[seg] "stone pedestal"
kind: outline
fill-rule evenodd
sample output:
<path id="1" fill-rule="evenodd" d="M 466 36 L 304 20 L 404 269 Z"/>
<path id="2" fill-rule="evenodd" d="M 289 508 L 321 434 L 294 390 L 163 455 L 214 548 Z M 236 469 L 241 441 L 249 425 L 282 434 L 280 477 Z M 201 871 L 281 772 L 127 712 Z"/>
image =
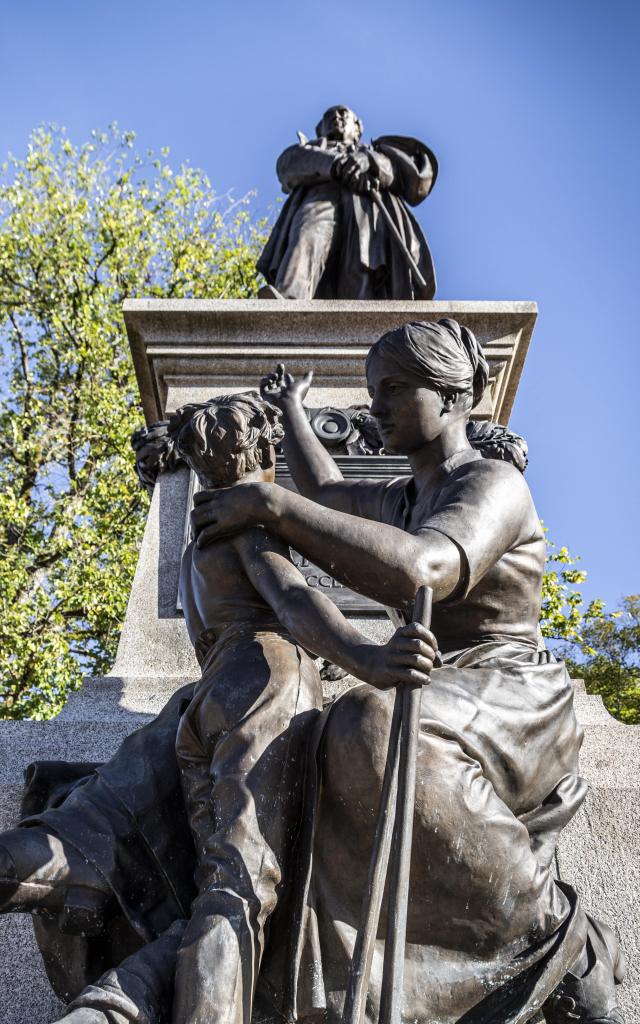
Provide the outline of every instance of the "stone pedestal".
<path id="1" fill-rule="evenodd" d="M 261 376 L 282 360 L 295 375 L 314 369 L 313 401 L 317 405 L 346 406 L 367 400 L 363 364 L 370 345 L 386 331 L 409 321 L 454 317 L 472 329 L 483 346 L 490 364 L 490 386 L 474 415 L 507 424 L 537 315 L 535 302 L 286 301 L 250 300 L 130 300 L 124 304 L 124 314 L 147 422 L 152 422 L 187 401 L 202 401 L 216 393 L 228 393 L 256 386 Z"/>
<path id="2" fill-rule="evenodd" d="M 409 320 L 452 316 L 472 328 L 484 346 L 491 368 L 490 386 L 477 414 L 507 425 L 536 316 L 535 303 L 400 302 L 136 301 L 125 303 L 125 317 L 147 422 L 158 420 L 184 402 L 205 399 L 214 394 L 255 388 L 261 375 L 283 360 L 294 374 L 315 370 L 312 405 L 345 407 L 367 402 L 363 364 L 370 344 L 386 330 Z M 115 664 L 108 677 L 89 679 L 54 721 L 0 723 L 0 829 L 11 827 L 17 818 L 24 766 L 36 759 L 107 760 L 129 732 L 148 721 L 179 686 L 199 675 L 177 602 L 179 564 L 184 543 L 189 489 L 189 472 L 183 468 L 160 477 L 154 493 Z M 620 725 L 608 716 L 599 699 L 577 693 L 577 711 L 586 733 L 582 770 L 593 786 L 585 809 L 563 836 L 558 856 L 559 872 L 583 893 L 586 907 L 619 928 L 632 967 L 622 994 L 629 1024 L 640 1015 L 640 985 L 637 950 L 640 927 L 635 895 L 640 888 L 638 860 L 640 730 Z M 57 1017 L 61 1008 L 49 989 L 27 916 L 0 917 L 0 1018 L 4 1024 L 47 1024 Z M 389 635 L 390 627 L 383 612 L 353 615 L 361 629 L 380 641 Z"/>

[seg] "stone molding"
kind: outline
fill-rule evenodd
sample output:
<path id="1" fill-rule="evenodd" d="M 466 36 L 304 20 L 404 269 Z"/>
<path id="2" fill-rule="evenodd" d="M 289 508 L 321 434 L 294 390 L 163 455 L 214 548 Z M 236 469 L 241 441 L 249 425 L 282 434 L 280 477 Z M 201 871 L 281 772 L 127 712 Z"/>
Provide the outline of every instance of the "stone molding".
<path id="1" fill-rule="evenodd" d="M 282 360 L 295 375 L 314 368 L 314 387 L 351 390 L 357 402 L 366 400 L 364 389 L 364 364 L 369 347 L 384 332 L 409 320 L 430 320 L 448 317 L 458 319 L 476 333 L 490 364 L 490 382 L 475 417 L 507 425 L 537 315 L 535 302 L 376 301 L 166 300 L 137 299 L 125 301 L 123 311 L 147 423 L 157 422 L 185 401 L 201 400 L 210 394 L 256 386 L 262 375 Z"/>

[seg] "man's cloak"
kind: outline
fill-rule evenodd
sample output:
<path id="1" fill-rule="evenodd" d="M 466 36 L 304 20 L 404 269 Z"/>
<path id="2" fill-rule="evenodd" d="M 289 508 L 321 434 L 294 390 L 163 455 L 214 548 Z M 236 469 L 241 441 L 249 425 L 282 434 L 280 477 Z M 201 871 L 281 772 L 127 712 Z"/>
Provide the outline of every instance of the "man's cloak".
<path id="1" fill-rule="evenodd" d="M 436 287 L 434 266 L 427 241 L 417 221 L 405 204 L 416 206 L 424 200 L 434 185 L 438 171 L 437 160 L 432 151 L 417 139 L 401 136 L 381 136 L 370 144 L 357 147 L 356 152 L 368 152 L 374 164 L 392 168 L 392 182 L 380 190 L 382 200 L 407 248 L 418 266 L 426 283 L 424 289 L 414 282 L 408 262 L 397 241 L 391 235 L 382 215 L 369 195 L 340 188 L 340 243 L 315 292 L 314 298 L 433 299 Z M 301 206 L 312 201 L 309 197 L 310 189 L 317 196 L 317 185 L 330 180 L 330 167 L 339 151 L 322 139 L 292 146 L 281 154 L 277 164 L 277 172 L 284 191 L 290 193 L 258 262 L 258 269 L 270 284 L 275 284 L 279 268 L 292 241 L 291 233 L 293 221 Z"/>

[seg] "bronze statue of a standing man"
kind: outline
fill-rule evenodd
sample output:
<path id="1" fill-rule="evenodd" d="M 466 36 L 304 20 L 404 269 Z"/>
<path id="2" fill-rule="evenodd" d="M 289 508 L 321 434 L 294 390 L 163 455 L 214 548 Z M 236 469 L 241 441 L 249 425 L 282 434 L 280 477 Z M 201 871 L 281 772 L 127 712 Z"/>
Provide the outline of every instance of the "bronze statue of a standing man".
<path id="1" fill-rule="evenodd" d="M 435 294 L 435 273 L 428 244 L 417 221 L 404 204 L 416 207 L 431 191 L 439 169 L 434 154 L 421 141 L 405 136 L 382 136 L 368 144 L 362 144 L 363 122 L 346 106 L 329 107 L 316 127 L 317 139 L 309 140 L 299 134 L 299 143 L 289 147 L 278 158 L 276 170 L 284 191 L 290 193 L 257 265 L 269 284 L 260 294 L 293 299 L 432 299 Z"/>

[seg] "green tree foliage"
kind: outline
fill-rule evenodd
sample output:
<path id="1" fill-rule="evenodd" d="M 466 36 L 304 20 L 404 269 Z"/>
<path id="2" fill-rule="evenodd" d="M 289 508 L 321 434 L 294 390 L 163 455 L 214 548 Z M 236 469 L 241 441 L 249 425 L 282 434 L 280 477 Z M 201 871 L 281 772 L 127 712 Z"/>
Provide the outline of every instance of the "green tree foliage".
<path id="1" fill-rule="evenodd" d="M 622 599 L 622 607 L 614 612 L 605 613 L 600 610 L 593 616 L 588 609 L 581 626 L 580 654 L 566 660 L 572 676 L 584 678 L 587 692 L 601 695 L 604 703 L 611 714 L 628 724 L 640 724 L 640 595 L 630 595 Z"/>
<path id="2" fill-rule="evenodd" d="M 248 297 L 256 288 L 255 260 L 264 240 L 265 224 L 252 225 L 247 201 L 216 197 L 204 173 L 186 166 L 174 173 L 163 150 L 162 158 L 136 155 L 133 135 L 113 128 L 77 148 L 62 130 L 41 128 L 32 135 L 26 157 L 4 164 L 0 184 L 0 718 L 49 717 L 60 709 L 68 692 L 78 686 L 84 673 L 103 673 L 112 662 L 135 565 L 148 502 L 135 477 L 128 436 L 141 419 L 139 397 L 121 314 L 122 301 L 130 297 Z"/>
<path id="3" fill-rule="evenodd" d="M 585 609 L 580 588 L 586 578 L 586 571 L 577 567 L 578 559 L 573 557 L 565 547 L 557 548 L 548 541 L 546 570 L 543 582 L 543 595 L 540 625 L 543 635 L 559 657 L 563 658 L 572 677 L 584 679 L 587 693 L 601 695 L 609 713 L 627 724 L 640 723 L 640 594 L 624 597 L 621 610 L 606 612 L 602 600 L 592 600 Z"/>
<path id="4" fill-rule="evenodd" d="M 584 615 L 588 614 L 593 621 L 602 615 L 602 601 L 596 600 L 589 604 L 586 614 L 583 607 L 584 599 L 580 587 L 585 582 L 587 575 L 586 571 L 577 567 L 579 559 L 571 555 L 566 547 L 557 548 L 547 537 L 546 569 L 543 580 L 540 626 L 545 639 L 558 644 L 573 644 L 580 648 L 583 641 L 582 628 Z"/>

